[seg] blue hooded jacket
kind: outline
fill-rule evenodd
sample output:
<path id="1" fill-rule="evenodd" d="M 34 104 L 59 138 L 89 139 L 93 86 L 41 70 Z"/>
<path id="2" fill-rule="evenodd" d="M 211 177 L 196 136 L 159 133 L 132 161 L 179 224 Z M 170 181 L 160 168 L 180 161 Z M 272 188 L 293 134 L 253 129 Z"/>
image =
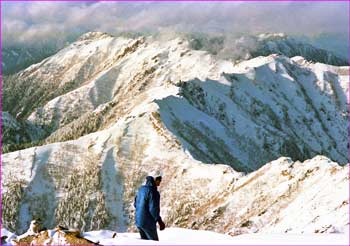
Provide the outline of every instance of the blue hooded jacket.
<path id="1" fill-rule="evenodd" d="M 142 228 L 152 230 L 156 230 L 156 223 L 161 220 L 160 213 L 160 195 L 158 191 L 153 177 L 147 175 L 146 180 L 146 184 L 140 187 L 136 196 L 134 205 L 136 209 L 135 219 L 136 223 L 136 226 Z"/>

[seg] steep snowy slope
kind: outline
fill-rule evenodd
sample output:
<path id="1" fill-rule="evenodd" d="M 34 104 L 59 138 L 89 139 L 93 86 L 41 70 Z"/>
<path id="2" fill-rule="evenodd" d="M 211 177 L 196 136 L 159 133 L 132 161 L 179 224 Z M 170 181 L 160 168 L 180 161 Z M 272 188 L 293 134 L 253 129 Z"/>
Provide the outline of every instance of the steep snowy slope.
<path id="1" fill-rule="evenodd" d="M 118 53 L 123 45 L 126 50 L 130 41 L 133 45 L 133 40 L 121 39 L 116 39 L 104 33 L 89 33 L 84 35 L 77 41 L 59 52 L 55 55 L 48 58 L 37 64 L 31 66 L 25 70 L 15 75 L 10 77 L 6 83 L 4 81 L 4 109 L 9 111 L 13 115 L 19 118 L 23 118 L 33 111 L 38 106 L 60 95 L 70 91 L 90 79 L 99 72 L 107 67 L 114 59 L 118 59 Z M 24 94 L 19 95 L 20 91 Z"/>
<path id="2" fill-rule="evenodd" d="M 79 116 L 96 108 L 102 104 L 109 102 L 113 100 L 118 108 L 125 108 L 122 112 L 118 112 L 119 115 L 123 114 L 129 106 L 124 104 L 125 100 L 128 100 L 128 104 L 135 104 L 130 98 L 140 95 L 149 89 L 161 85 L 170 84 L 182 80 L 188 80 L 198 76 L 203 79 L 207 77 L 216 76 L 222 70 L 221 66 L 233 67 L 229 62 L 217 62 L 211 57 L 203 52 L 197 52 L 193 54 L 184 55 L 191 52 L 187 47 L 185 40 L 178 39 L 163 43 L 157 41 L 141 38 L 132 42 L 130 46 L 124 47 L 116 44 L 115 47 L 121 49 L 118 59 L 114 60 L 109 67 L 104 67 L 96 77 L 90 81 L 86 81 L 83 86 L 51 101 L 42 108 L 35 111 L 28 119 L 31 121 L 48 125 L 53 124 L 57 128 L 70 122 Z"/>
<path id="3" fill-rule="evenodd" d="M 168 97 L 158 102 L 160 106 L 160 113 L 167 127 L 178 136 L 194 156 L 204 162 L 227 163 L 235 163 L 231 165 L 238 170 L 247 171 L 253 170 L 265 163 L 281 156 L 289 156 L 296 160 L 303 160 L 319 154 L 324 154 L 341 163 L 347 163 L 347 126 L 346 95 L 348 91 L 347 78 L 348 74 L 347 67 L 335 67 L 319 64 L 312 64 L 299 66 L 293 61 L 287 58 L 273 55 L 268 57 L 259 57 L 240 64 L 235 67 L 232 73 L 224 73 L 219 80 L 208 79 L 204 80 L 195 79 L 181 84 L 180 97 Z"/>

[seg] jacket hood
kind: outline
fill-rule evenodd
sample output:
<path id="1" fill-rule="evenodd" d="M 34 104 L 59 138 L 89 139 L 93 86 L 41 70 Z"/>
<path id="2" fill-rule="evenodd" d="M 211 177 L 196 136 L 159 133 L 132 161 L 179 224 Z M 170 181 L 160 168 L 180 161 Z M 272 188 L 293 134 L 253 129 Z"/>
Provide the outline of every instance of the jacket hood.
<path id="1" fill-rule="evenodd" d="M 153 177 L 152 176 L 148 176 L 147 175 L 146 180 L 145 186 L 152 186 L 156 187 L 156 185 Z"/>

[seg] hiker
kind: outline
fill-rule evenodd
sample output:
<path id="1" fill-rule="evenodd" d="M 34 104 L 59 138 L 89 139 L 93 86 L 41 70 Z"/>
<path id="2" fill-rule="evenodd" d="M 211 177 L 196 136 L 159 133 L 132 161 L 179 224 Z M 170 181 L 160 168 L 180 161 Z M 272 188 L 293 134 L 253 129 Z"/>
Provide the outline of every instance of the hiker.
<path id="1" fill-rule="evenodd" d="M 159 241 L 158 237 L 156 224 L 158 223 L 160 230 L 165 230 L 165 225 L 160 216 L 160 195 L 157 189 L 162 179 L 162 176 L 160 172 L 156 172 L 146 177 L 146 184 L 140 187 L 136 196 L 134 205 L 136 209 L 135 218 L 136 225 L 141 235 L 141 239 L 150 240 L 154 240 Z"/>

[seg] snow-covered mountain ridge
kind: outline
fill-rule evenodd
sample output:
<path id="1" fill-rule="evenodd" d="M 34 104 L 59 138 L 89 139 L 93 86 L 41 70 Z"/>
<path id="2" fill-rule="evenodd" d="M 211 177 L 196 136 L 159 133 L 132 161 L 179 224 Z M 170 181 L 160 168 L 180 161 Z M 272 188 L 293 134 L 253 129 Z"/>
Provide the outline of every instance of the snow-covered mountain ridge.
<path id="1" fill-rule="evenodd" d="M 164 177 L 161 188 L 162 200 L 162 215 L 169 226 L 212 230 L 233 235 L 250 232 L 344 232 L 349 222 L 348 217 L 347 133 L 346 129 L 349 68 L 309 62 L 301 57 L 290 58 L 273 54 L 234 64 L 211 55 L 204 51 L 190 50 L 188 40 L 176 39 L 162 42 L 151 38 L 125 39 L 99 33 L 91 33 L 38 64 L 33 65 L 15 76 L 15 91 L 9 83 L 4 93 L 10 113 L 19 120 L 25 120 L 30 126 L 47 132 L 46 145 L 25 149 L 3 155 L 2 177 L 3 193 L 3 223 L 10 231 L 23 232 L 33 217 L 40 217 L 48 228 L 58 224 L 79 228 L 85 231 L 98 229 L 133 230 L 133 199 L 137 188 L 151 169 L 163 169 Z M 14 118 L 9 117 L 9 127 L 18 128 Z M 17 94 L 23 89 L 24 95 Z"/>
<path id="2" fill-rule="evenodd" d="M 332 53 L 323 49 L 316 48 L 310 44 L 300 41 L 292 37 L 290 37 L 282 33 L 278 34 L 262 34 L 257 36 L 257 47 L 250 52 L 253 57 L 258 56 L 264 56 L 273 53 L 282 54 L 288 57 L 298 56 L 302 56 L 311 61 L 315 62 L 319 62 L 333 65 L 338 66 L 345 66 L 349 65 L 349 61 L 343 58 L 338 57 Z"/>
<path id="3" fill-rule="evenodd" d="M 194 156 L 205 162 L 226 163 L 237 162 L 236 168 L 247 171 L 255 168 L 282 155 L 304 160 L 318 154 L 323 154 L 343 164 L 347 163 L 346 156 L 346 96 L 348 89 L 347 79 L 348 73 L 347 67 L 339 67 L 303 62 L 279 56 L 260 57 L 235 65 L 228 61 L 219 60 L 205 52 L 191 50 L 187 41 L 183 39 L 178 39 L 162 42 L 148 38 L 130 39 L 118 38 L 102 33 L 89 33 L 57 54 L 19 73 L 17 82 L 19 89 L 31 84 L 25 95 L 9 94 L 4 90 L 5 104 L 12 104 L 8 111 L 19 119 L 23 117 L 33 125 L 44 129 L 49 136 L 46 142 L 53 142 L 72 139 L 97 130 L 106 128 L 139 104 L 147 104 L 156 98 L 152 94 L 162 94 L 163 100 L 158 100 L 161 119 Z M 193 146 L 186 135 L 192 136 L 193 131 L 205 132 L 201 146 Z M 179 102 L 184 112 L 202 112 L 198 118 L 191 119 L 191 114 L 169 114 L 171 107 L 179 108 Z M 259 150 L 258 161 L 250 158 L 250 152 Z M 221 158 L 213 156 L 209 151 L 219 151 Z M 207 127 L 202 121 L 211 121 Z M 183 97 L 177 97 L 177 90 Z M 162 110 L 165 105 L 169 109 Z"/>
<path id="4" fill-rule="evenodd" d="M 284 33 L 263 33 L 255 35 L 244 35 L 235 37 L 225 36 L 217 36 L 193 35 L 190 42 L 193 49 L 206 50 L 213 54 L 226 59 L 231 59 L 235 61 L 251 59 L 260 56 L 266 56 L 272 54 L 280 54 L 289 57 L 302 56 L 311 61 L 316 62 L 324 63 L 337 66 L 345 66 L 349 65 L 349 61 L 342 57 L 347 57 L 346 53 L 341 57 L 340 57 L 331 52 L 324 49 L 318 48 L 305 41 L 301 41 L 298 37 L 289 36 Z M 328 43 L 335 39 L 329 37 Z"/>

